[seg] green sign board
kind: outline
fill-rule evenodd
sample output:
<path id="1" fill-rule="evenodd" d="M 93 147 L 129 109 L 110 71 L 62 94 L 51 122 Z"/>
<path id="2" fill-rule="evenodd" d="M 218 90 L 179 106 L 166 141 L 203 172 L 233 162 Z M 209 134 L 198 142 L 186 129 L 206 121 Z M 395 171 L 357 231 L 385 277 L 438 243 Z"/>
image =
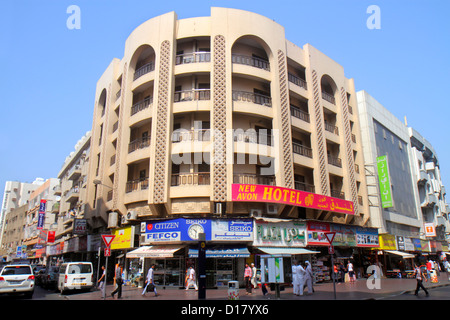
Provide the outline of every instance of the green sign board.
<path id="1" fill-rule="evenodd" d="M 383 208 L 388 208 L 393 207 L 393 203 L 391 186 L 389 172 L 388 164 L 388 160 L 386 155 L 377 158 L 377 165 L 379 181 L 380 189 L 381 202 Z"/>

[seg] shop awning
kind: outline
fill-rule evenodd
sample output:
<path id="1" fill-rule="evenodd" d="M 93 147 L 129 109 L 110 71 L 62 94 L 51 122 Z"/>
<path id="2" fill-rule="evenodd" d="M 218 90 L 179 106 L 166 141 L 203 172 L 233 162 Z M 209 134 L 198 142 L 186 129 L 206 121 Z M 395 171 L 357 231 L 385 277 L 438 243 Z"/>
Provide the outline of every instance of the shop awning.
<path id="1" fill-rule="evenodd" d="M 246 258 L 250 257 L 250 253 L 246 247 L 237 247 L 235 248 L 216 248 L 206 249 L 206 257 L 209 258 Z M 198 258 L 198 249 L 189 249 L 189 253 L 188 253 L 190 258 Z"/>
<path id="2" fill-rule="evenodd" d="M 130 252 L 126 253 L 126 258 L 166 258 L 173 257 L 175 252 L 183 248 L 185 246 L 175 245 L 161 245 L 159 246 L 144 246 Z"/>
<path id="3" fill-rule="evenodd" d="M 386 250 L 385 252 L 396 255 L 401 256 L 402 256 L 402 258 L 406 259 L 411 258 L 415 258 L 415 255 L 403 252 L 397 251 Z"/>
<path id="4" fill-rule="evenodd" d="M 265 253 L 272 255 L 295 255 L 308 254 L 312 254 L 321 253 L 318 251 L 314 251 L 303 248 L 283 247 L 257 247 L 257 249 L 262 251 Z"/>

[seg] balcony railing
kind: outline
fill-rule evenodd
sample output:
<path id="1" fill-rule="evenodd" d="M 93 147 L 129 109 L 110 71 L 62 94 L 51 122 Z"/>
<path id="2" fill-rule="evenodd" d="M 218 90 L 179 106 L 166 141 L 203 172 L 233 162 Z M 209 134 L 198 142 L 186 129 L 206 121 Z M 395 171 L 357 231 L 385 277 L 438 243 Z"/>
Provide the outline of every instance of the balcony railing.
<path id="1" fill-rule="evenodd" d="M 251 102 L 269 107 L 271 107 L 272 106 L 271 101 L 271 97 L 264 95 L 254 93 L 250 92 L 240 91 L 233 90 L 232 95 L 233 101 L 240 101 Z"/>
<path id="2" fill-rule="evenodd" d="M 296 190 L 298 190 L 307 192 L 311 193 L 315 193 L 315 186 L 313 185 L 302 182 L 294 181 L 294 186 Z"/>
<path id="3" fill-rule="evenodd" d="M 270 71 L 270 65 L 268 61 L 260 58 L 244 55 L 236 54 L 232 54 L 232 63 L 241 64 L 251 66 L 257 68 L 263 69 L 269 71 Z"/>
<path id="4" fill-rule="evenodd" d="M 329 132 L 333 133 L 337 135 L 339 135 L 339 131 L 337 126 L 330 124 L 326 122 L 325 123 L 325 130 Z"/>
<path id="5" fill-rule="evenodd" d="M 327 101 L 335 105 L 336 104 L 335 99 L 336 98 L 332 95 L 326 92 L 322 91 L 322 98 Z"/>
<path id="6" fill-rule="evenodd" d="M 303 87 L 306 91 L 307 89 L 307 82 L 303 79 L 298 77 L 291 73 L 288 73 L 288 80 L 298 86 Z"/>
<path id="7" fill-rule="evenodd" d="M 329 164 L 342 168 L 342 160 L 339 158 L 328 155 L 328 164 Z"/>
<path id="8" fill-rule="evenodd" d="M 297 154 L 302 155 L 307 157 L 312 158 L 312 149 L 304 146 L 298 143 L 294 142 L 292 143 L 293 147 L 293 152 Z"/>
<path id="9" fill-rule="evenodd" d="M 238 184 L 251 184 L 268 185 L 272 185 L 272 186 L 276 184 L 276 181 L 275 176 L 269 175 L 262 175 L 250 174 L 242 173 L 240 174 L 234 174 L 233 177 L 233 183 Z"/>
<path id="10" fill-rule="evenodd" d="M 266 134 L 261 132 L 257 133 L 255 129 L 253 132 L 246 132 L 240 133 L 236 131 L 234 135 L 234 141 L 236 142 L 240 142 L 255 143 L 264 145 L 271 146 L 274 144 L 272 135 L 268 134 L 267 133 L 271 131 L 271 129 L 267 129 Z"/>
<path id="11" fill-rule="evenodd" d="M 178 91 L 174 93 L 174 102 L 193 101 L 210 100 L 210 89 L 195 89 L 191 90 L 188 90 Z"/>
<path id="12" fill-rule="evenodd" d="M 144 190 L 148 189 L 149 183 L 149 181 L 148 176 L 147 178 L 134 180 L 128 181 L 126 184 L 126 193 L 128 193 L 136 191 Z"/>
<path id="13" fill-rule="evenodd" d="M 195 63 L 210 62 L 210 52 L 195 52 L 191 53 L 183 54 L 176 56 L 176 65 L 185 64 Z"/>
<path id="14" fill-rule="evenodd" d="M 297 118 L 309 123 L 310 121 L 310 115 L 306 112 L 296 107 L 291 105 L 290 109 L 291 111 L 291 115 Z"/>
<path id="15" fill-rule="evenodd" d="M 128 152 L 129 153 L 131 153 L 138 149 L 142 149 L 150 146 L 150 142 L 151 138 L 150 137 L 146 137 L 144 138 L 140 138 L 133 141 L 129 143 Z"/>
<path id="16" fill-rule="evenodd" d="M 150 72 L 154 71 L 155 66 L 154 62 L 151 62 L 141 67 L 135 71 L 133 80 L 136 80 L 142 76 Z"/>
<path id="17" fill-rule="evenodd" d="M 131 107 L 131 116 L 143 110 L 148 108 L 153 102 L 153 97 L 150 97 L 136 103 Z"/>
<path id="18" fill-rule="evenodd" d="M 202 173 L 172 174 L 171 179 L 171 186 L 195 185 L 210 185 L 210 173 L 208 172 L 206 173 Z"/>
<path id="19" fill-rule="evenodd" d="M 210 141 L 210 129 L 195 129 L 193 130 L 177 130 L 172 133 L 172 142 L 193 141 Z"/>

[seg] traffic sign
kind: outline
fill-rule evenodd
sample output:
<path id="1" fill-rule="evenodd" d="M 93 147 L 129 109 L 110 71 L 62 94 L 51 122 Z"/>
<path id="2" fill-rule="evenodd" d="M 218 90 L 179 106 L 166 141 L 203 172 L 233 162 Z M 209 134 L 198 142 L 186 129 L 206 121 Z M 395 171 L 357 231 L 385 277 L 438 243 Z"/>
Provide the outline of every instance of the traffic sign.
<path id="1" fill-rule="evenodd" d="M 102 235 L 103 240 L 106 246 L 106 247 L 110 247 L 111 244 L 115 237 L 115 235 Z"/>
<path id="2" fill-rule="evenodd" d="M 331 246 L 331 244 L 328 248 L 328 253 L 331 254 L 329 255 L 334 254 L 334 246 Z"/>
<path id="3" fill-rule="evenodd" d="M 326 232 L 325 235 L 330 245 L 332 245 L 336 232 Z"/>
<path id="4" fill-rule="evenodd" d="M 111 256 L 111 249 L 108 247 L 104 249 L 104 256 L 107 257 Z"/>

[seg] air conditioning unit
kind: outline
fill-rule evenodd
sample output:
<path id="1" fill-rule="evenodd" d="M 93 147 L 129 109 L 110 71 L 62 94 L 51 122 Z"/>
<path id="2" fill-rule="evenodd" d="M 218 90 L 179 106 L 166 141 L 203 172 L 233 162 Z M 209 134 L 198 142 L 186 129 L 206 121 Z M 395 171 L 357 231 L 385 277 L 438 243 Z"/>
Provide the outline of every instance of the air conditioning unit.
<path id="1" fill-rule="evenodd" d="M 267 203 L 266 206 L 266 211 L 268 215 L 277 215 L 278 211 L 278 206 L 275 204 Z"/>
<path id="2" fill-rule="evenodd" d="M 128 221 L 133 220 L 137 220 L 137 212 L 133 210 L 131 210 L 127 212 L 127 219 Z"/>
<path id="3" fill-rule="evenodd" d="M 122 225 L 127 224 L 128 224 L 129 221 L 128 220 L 127 215 L 122 215 L 121 218 L 121 223 Z"/>
<path id="4" fill-rule="evenodd" d="M 116 228 L 118 225 L 118 212 L 110 212 L 108 216 L 108 228 Z"/>
<path id="5" fill-rule="evenodd" d="M 260 209 L 250 209 L 250 216 L 253 217 L 261 217 L 262 215 L 262 210 Z"/>

